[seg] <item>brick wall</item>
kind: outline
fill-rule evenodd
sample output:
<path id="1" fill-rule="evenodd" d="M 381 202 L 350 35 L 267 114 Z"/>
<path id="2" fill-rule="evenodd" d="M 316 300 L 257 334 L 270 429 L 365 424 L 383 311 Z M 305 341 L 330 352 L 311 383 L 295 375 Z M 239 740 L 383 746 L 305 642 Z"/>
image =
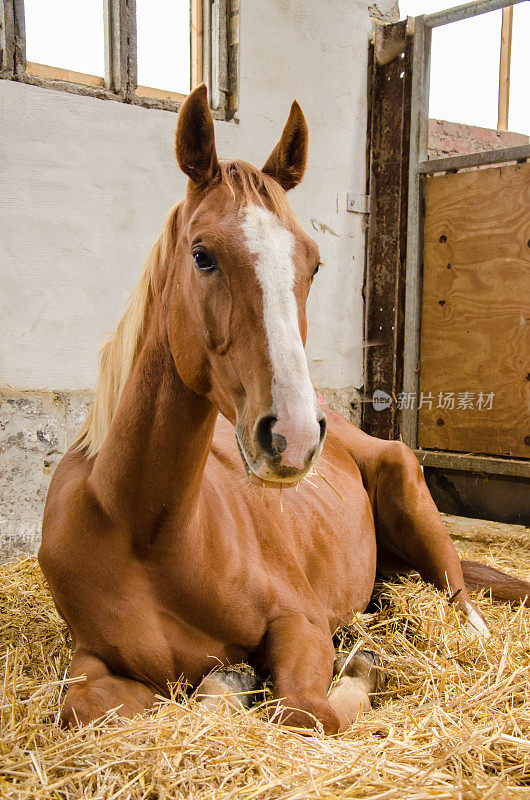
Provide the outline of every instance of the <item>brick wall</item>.
<path id="1" fill-rule="evenodd" d="M 530 143 L 530 137 L 519 133 L 505 132 L 435 119 L 429 119 L 429 157 L 431 158 L 461 155 L 493 149 L 497 149 Z"/>

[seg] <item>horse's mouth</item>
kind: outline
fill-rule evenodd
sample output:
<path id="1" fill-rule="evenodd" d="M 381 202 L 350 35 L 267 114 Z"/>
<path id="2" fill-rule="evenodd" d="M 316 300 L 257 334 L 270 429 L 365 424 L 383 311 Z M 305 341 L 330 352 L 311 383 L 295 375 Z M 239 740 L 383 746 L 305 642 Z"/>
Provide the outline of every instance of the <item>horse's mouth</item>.
<path id="1" fill-rule="evenodd" d="M 236 441 L 246 474 L 249 482 L 262 488 L 275 489 L 287 488 L 296 486 L 304 477 L 307 471 L 302 474 L 294 476 L 290 475 L 278 476 L 273 479 L 269 476 L 266 478 L 262 478 L 253 471 L 248 461 L 236 430 Z"/>
<path id="2" fill-rule="evenodd" d="M 260 487 L 270 489 L 279 489 L 293 487 L 297 485 L 302 478 L 295 481 L 283 479 L 276 481 L 266 480 L 257 476 L 251 471 L 247 469 L 247 477 L 251 483 Z"/>

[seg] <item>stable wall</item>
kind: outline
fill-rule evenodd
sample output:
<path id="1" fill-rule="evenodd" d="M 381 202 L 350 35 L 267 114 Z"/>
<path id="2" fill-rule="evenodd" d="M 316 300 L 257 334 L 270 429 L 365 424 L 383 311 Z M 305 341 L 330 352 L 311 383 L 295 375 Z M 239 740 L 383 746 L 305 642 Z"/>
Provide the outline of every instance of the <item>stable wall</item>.
<path id="1" fill-rule="evenodd" d="M 158 234 L 167 211 L 185 192 L 185 179 L 175 164 L 173 146 L 176 114 L 0 80 L 1 131 L 0 218 L 2 233 L 0 316 L 0 383 L 6 387 L 1 424 L 3 515 L 0 519 L 0 550 L 8 553 L 37 547 L 43 498 L 53 468 L 77 428 L 66 425 L 70 406 L 85 405 L 95 384 L 98 350 L 119 319 L 149 249 Z M 367 54 L 371 25 L 367 2 L 339 0 L 324 4 L 318 0 L 246 0 L 241 11 L 239 109 L 236 121 L 215 123 L 219 156 L 243 158 L 257 165 L 263 164 L 279 136 L 294 97 L 300 101 L 310 127 L 310 149 L 307 177 L 291 194 L 291 202 L 301 222 L 319 244 L 324 264 L 310 296 L 308 357 L 312 381 L 344 410 L 356 404 L 362 381 L 362 297 L 365 217 L 346 210 L 346 192 L 366 193 Z M 52 436 L 45 433 L 48 424 L 58 431 Z"/>

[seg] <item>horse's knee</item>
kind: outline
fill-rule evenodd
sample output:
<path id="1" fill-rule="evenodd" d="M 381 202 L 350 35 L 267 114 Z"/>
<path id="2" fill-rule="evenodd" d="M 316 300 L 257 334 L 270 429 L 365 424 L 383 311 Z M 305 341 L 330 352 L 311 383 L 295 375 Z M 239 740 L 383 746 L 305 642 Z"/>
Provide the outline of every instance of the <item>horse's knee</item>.
<path id="1" fill-rule="evenodd" d="M 384 449 L 379 458 L 378 471 L 378 478 L 389 479 L 394 483 L 406 481 L 417 482 L 423 482 L 423 475 L 418 461 L 412 450 L 402 442 L 396 441 L 392 441 L 387 444 Z"/>
<path id="2" fill-rule="evenodd" d="M 414 518 L 420 505 L 427 504 L 435 508 L 423 476 L 422 470 L 416 457 L 410 448 L 401 442 L 389 442 L 380 456 L 378 466 L 376 492 L 378 515 L 376 522 L 376 531 L 381 534 L 381 524 L 394 528 L 396 524 Z"/>
<path id="3" fill-rule="evenodd" d="M 120 717 L 131 718 L 143 712 L 153 704 L 154 698 L 154 691 L 147 686 L 135 681 L 110 675 L 78 685 L 73 684 L 67 692 L 61 712 L 59 722 L 62 727 L 76 727 L 96 721 L 113 711 Z"/>
<path id="4" fill-rule="evenodd" d="M 86 725 L 104 716 L 106 711 L 99 698 L 95 697 L 85 690 L 81 690 L 74 693 L 68 692 L 59 716 L 59 725 L 64 728 L 73 728 Z"/>

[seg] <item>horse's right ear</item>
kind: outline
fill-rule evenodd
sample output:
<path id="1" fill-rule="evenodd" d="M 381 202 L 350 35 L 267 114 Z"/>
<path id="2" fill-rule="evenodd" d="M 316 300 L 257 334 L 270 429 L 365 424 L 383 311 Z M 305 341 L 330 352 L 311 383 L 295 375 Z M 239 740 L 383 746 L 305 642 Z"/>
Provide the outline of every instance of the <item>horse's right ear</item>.
<path id="1" fill-rule="evenodd" d="M 193 183 L 199 186 L 207 185 L 218 174 L 219 166 L 215 146 L 214 127 L 213 120 L 207 98 L 207 89 L 204 82 L 191 92 L 183 103 L 178 115 L 176 134 L 176 156 L 180 167 Z"/>
<path id="2" fill-rule="evenodd" d="M 291 110 L 280 139 L 262 169 L 263 172 L 276 179 L 286 191 L 293 188 L 302 180 L 306 165 L 308 150 L 308 127 L 302 110 L 298 102 L 294 101 L 291 106 Z"/>

